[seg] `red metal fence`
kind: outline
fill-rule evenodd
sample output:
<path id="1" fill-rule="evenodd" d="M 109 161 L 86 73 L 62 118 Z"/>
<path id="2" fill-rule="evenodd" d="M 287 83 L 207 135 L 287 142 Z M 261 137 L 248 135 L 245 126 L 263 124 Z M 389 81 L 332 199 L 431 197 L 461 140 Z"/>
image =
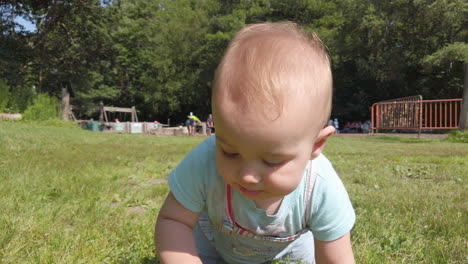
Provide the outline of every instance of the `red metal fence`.
<path id="1" fill-rule="evenodd" d="M 418 134 L 423 129 L 457 129 L 462 103 L 462 99 L 423 100 L 421 96 L 414 96 L 410 97 L 400 98 L 376 103 L 371 106 L 371 114 L 372 132 L 379 130 L 418 130 Z"/>

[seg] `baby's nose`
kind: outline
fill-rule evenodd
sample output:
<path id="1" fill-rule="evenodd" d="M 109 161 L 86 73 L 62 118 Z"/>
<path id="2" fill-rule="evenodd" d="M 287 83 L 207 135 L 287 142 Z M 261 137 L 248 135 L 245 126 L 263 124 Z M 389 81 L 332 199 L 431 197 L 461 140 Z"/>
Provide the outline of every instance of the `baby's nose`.
<path id="1" fill-rule="evenodd" d="M 251 165 L 244 166 L 240 171 L 240 176 L 239 174 L 240 181 L 244 184 L 257 184 L 262 181 L 260 180 L 262 179 L 260 171 L 255 168 L 255 166 L 250 164 Z"/>

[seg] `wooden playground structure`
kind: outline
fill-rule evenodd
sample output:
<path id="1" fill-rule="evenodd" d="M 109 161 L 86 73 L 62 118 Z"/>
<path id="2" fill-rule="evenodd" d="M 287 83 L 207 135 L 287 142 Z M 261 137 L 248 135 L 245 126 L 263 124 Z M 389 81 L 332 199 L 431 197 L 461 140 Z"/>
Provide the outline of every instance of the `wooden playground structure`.
<path id="1" fill-rule="evenodd" d="M 70 105 L 70 97 L 73 97 L 73 92 L 69 86 L 69 84 L 64 84 L 62 90 L 62 119 L 74 121 L 82 128 L 94 131 L 101 131 L 107 133 L 129 133 L 150 134 L 166 136 L 179 136 L 188 134 L 187 127 L 170 127 L 170 119 L 167 120 L 167 124 L 156 122 L 139 122 L 136 108 L 134 106 L 130 108 L 106 106 L 101 102 L 98 106 L 85 108 L 86 111 L 90 111 L 99 112 L 98 120 L 88 119 L 78 119 L 75 113 L 78 111 L 83 110 L 78 106 Z M 199 127 L 200 132 L 199 135 L 206 135 L 206 123 L 202 122 Z M 126 117 L 128 118 L 122 118 L 122 116 Z"/>
<path id="2" fill-rule="evenodd" d="M 391 100 L 374 103 L 371 107 L 371 132 L 375 133 L 381 130 L 416 130 L 419 135 L 422 130 L 439 130 L 458 129 L 458 125 L 462 104 L 462 99 L 423 100 L 422 96 L 418 95 L 409 97 L 399 98 Z"/>

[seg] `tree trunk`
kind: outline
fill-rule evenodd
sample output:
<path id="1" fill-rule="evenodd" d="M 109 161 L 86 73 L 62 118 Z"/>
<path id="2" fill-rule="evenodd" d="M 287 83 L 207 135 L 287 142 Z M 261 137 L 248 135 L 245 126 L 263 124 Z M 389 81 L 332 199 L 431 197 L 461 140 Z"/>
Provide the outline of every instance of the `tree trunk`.
<path id="1" fill-rule="evenodd" d="M 11 32 L 13 36 L 16 36 L 15 25 L 15 14 L 16 0 L 11 4 L 11 6 L 10 21 L 12 26 L 11 28 Z"/>
<path id="2" fill-rule="evenodd" d="M 468 64 L 464 64 L 464 87 L 463 98 L 460 116 L 459 123 L 459 129 L 462 130 L 467 130 L 468 128 Z"/>
<path id="3" fill-rule="evenodd" d="M 458 122 L 458 127 L 462 130 L 467 130 L 468 128 L 468 64 L 464 64 L 465 72 L 465 81 L 463 89 L 463 99 L 460 116 L 460 120 Z"/>
<path id="4" fill-rule="evenodd" d="M 62 88 L 62 119 L 66 121 L 69 121 L 70 103 L 69 105 L 70 99 L 70 95 L 67 88 L 65 87 L 66 88 Z"/>

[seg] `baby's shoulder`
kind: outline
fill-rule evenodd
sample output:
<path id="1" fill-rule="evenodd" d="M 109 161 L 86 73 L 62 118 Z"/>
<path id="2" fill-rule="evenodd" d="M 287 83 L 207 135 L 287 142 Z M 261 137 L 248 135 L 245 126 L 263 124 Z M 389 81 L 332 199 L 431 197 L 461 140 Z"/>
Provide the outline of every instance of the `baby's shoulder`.
<path id="1" fill-rule="evenodd" d="M 330 161 L 324 154 L 320 154 L 317 158 L 313 160 L 314 173 L 315 172 L 317 177 L 323 178 L 325 179 L 334 176 L 336 176 L 336 172 L 331 162 Z"/>
<path id="2" fill-rule="evenodd" d="M 327 196 L 331 193 L 339 192 L 342 188 L 342 181 L 336 172 L 332 164 L 325 156 L 326 155 L 321 154 L 320 156 L 315 159 L 313 164 L 315 176 L 314 191 L 314 197 L 321 196 Z"/>

